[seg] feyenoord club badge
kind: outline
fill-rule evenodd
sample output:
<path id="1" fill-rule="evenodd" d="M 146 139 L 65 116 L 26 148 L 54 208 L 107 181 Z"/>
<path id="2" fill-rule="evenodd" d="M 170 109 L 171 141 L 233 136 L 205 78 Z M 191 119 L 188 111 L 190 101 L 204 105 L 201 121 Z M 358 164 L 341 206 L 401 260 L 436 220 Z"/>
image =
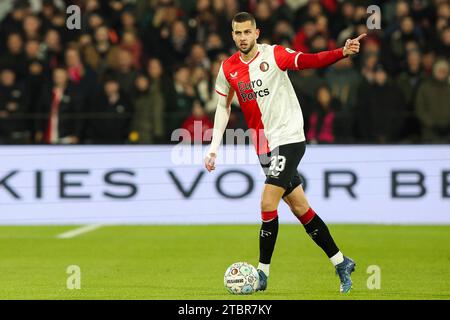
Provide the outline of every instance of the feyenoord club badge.
<path id="1" fill-rule="evenodd" d="M 260 65 L 260 69 L 261 71 L 266 72 L 269 68 L 269 66 L 267 62 L 262 62 Z"/>

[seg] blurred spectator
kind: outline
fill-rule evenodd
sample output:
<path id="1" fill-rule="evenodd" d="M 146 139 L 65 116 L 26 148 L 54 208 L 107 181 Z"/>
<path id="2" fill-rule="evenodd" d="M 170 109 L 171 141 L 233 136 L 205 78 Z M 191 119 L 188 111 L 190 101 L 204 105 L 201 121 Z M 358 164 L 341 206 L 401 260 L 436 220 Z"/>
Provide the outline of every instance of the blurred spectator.
<path id="1" fill-rule="evenodd" d="M 133 58 L 130 52 L 123 49 L 119 49 L 115 58 L 116 59 L 113 70 L 114 77 L 119 81 L 120 88 L 123 92 L 129 96 L 132 94 L 134 83 L 138 73 L 136 69 L 133 65 Z"/>
<path id="2" fill-rule="evenodd" d="M 410 50 L 407 55 L 407 69 L 400 74 L 397 79 L 397 83 L 405 99 L 407 115 L 405 117 L 405 132 L 402 134 L 410 141 L 417 141 L 420 134 L 420 124 L 414 112 L 415 108 L 414 104 L 416 99 L 418 89 L 425 76 L 423 70 L 421 62 L 421 55 L 419 51 L 415 50 Z"/>
<path id="3" fill-rule="evenodd" d="M 64 42 L 64 44 L 70 43 L 71 42 L 76 41 L 76 39 L 79 34 L 79 32 L 75 31 L 70 31 L 67 29 L 66 20 L 66 12 L 63 8 L 62 12 L 61 10 L 56 11 L 52 18 L 51 19 L 51 28 L 57 30 Z"/>
<path id="4" fill-rule="evenodd" d="M 141 60 L 143 51 L 141 42 L 140 42 L 135 33 L 136 32 L 130 31 L 125 31 L 122 36 L 122 40 L 120 44 L 120 48 L 127 51 L 131 54 L 133 67 L 137 70 L 141 68 Z"/>
<path id="5" fill-rule="evenodd" d="M 135 143 L 160 143 L 165 142 L 166 135 L 165 128 L 165 111 L 167 103 L 168 85 L 167 79 L 163 78 L 163 69 L 161 63 L 158 59 L 153 58 L 149 60 L 147 76 L 141 75 L 136 80 L 136 85 L 133 101 L 135 111 L 132 119 L 130 140 Z"/>
<path id="6" fill-rule="evenodd" d="M 436 20 L 435 27 L 436 25 L 436 30 L 438 34 L 443 32 L 445 28 L 449 27 L 450 13 L 450 3 L 447 1 L 436 1 Z"/>
<path id="7" fill-rule="evenodd" d="M 121 91 L 119 81 L 112 75 L 107 75 L 102 90 L 96 97 L 96 101 L 94 107 L 92 108 L 86 135 L 86 142 L 96 144 L 123 144 L 128 141 L 130 130 L 130 120 L 133 110 L 132 104 L 129 97 Z"/>
<path id="8" fill-rule="evenodd" d="M 167 39 L 170 34 L 170 25 L 176 20 L 178 12 L 177 8 L 173 5 L 172 1 L 138 1 L 136 4 L 135 12 L 137 23 L 140 27 L 139 33 L 144 47 L 144 50 L 147 56 L 156 56 L 161 57 L 163 52 L 162 47 L 167 45 Z"/>
<path id="9" fill-rule="evenodd" d="M 127 11 L 127 9 L 125 1 L 119 0 L 110 0 L 105 5 L 105 2 L 101 3 L 103 11 L 107 13 L 110 23 L 112 27 L 116 28 L 120 25 L 121 17 L 122 13 Z"/>
<path id="10" fill-rule="evenodd" d="M 41 11 L 39 15 L 40 20 L 42 29 L 45 30 L 49 29 L 52 25 L 52 21 L 57 11 L 57 7 L 54 5 L 54 1 L 52 0 L 43 0 L 42 2 L 42 6 Z"/>
<path id="11" fill-rule="evenodd" d="M 316 24 L 317 32 L 323 36 L 334 45 L 335 41 L 328 36 L 330 36 L 329 25 L 328 19 L 326 15 L 321 15 L 316 18 Z"/>
<path id="12" fill-rule="evenodd" d="M 331 90 L 333 97 L 337 97 L 342 106 L 343 110 L 352 110 L 355 104 L 356 92 L 358 86 L 361 80 L 360 74 L 354 69 L 353 64 L 353 60 L 349 59 L 343 59 L 338 62 L 329 70 L 325 76 L 325 81 L 326 79 L 328 85 Z"/>
<path id="13" fill-rule="evenodd" d="M 234 15 L 239 11 L 239 7 L 238 0 L 211 0 L 212 4 L 215 24 L 214 26 L 214 30 L 211 30 L 208 36 L 212 34 L 217 34 L 223 44 L 224 48 L 228 49 L 233 46 L 233 41 L 230 36 L 230 22 Z"/>
<path id="14" fill-rule="evenodd" d="M 205 50 L 205 48 L 199 44 L 194 44 L 191 48 L 190 54 L 186 61 L 187 61 L 187 65 L 191 68 L 201 67 L 201 68 L 205 69 L 209 69 L 210 67 L 210 62 Z"/>
<path id="15" fill-rule="evenodd" d="M 158 120 L 157 118 L 161 113 L 162 110 L 155 110 L 155 105 L 152 104 L 152 100 L 150 92 L 150 87 L 149 80 L 145 75 L 141 75 L 136 78 L 133 98 L 134 112 L 130 128 L 131 132 L 129 138 L 132 143 L 149 144 L 155 143 L 154 134 L 155 126 Z M 157 109 L 161 107 L 160 101 L 155 101 Z M 159 120 L 163 120 L 161 117 Z"/>
<path id="16" fill-rule="evenodd" d="M 196 8 L 194 18 L 191 22 L 192 25 L 195 26 L 195 32 L 193 38 L 195 42 L 205 43 L 209 34 L 218 30 L 217 24 L 220 23 L 214 15 L 212 8 L 211 0 L 196 0 Z"/>
<path id="17" fill-rule="evenodd" d="M 171 70 L 177 61 L 184 61 L 188 56 L 190 51 L 191 43 L 186 25 L 183 21 L 179 20 L 174 22 L 171 28 L 165 27 L 161 29 L 161 38 L 159 46 L 159 55 L 163 60 L 164 65 L 167 65 Z"/>
<path id="18" fill-rule="evenodd" d="M 441 143 L 450 143 L 450 110 L 449 106 L 450 96 L 449 71 L 449 63 L 444 60 L 439 60 L 434 64 L 433 71 L 433 77 L 423 82 L 420 86 L 417 94 L 416 107 L 417 116 L 422 124 L 422 138 L 424 143 L 436 142 Z"/>
<path id="19" fill-rule="evenodd" d="M 174 93 L 174 104 L 169 106 L 169 117 L 168 122 L 169 136 L 172 131 L 180 127 L 187 116 L 191 113 L 192 105 L 196 97 L 194 87 L 191 81 L 191 75 L 189 69 L 186 67 L 181 67 L 176 71 L 175 75 L 173 87 Z"/>
<path id="20" fill-rule="evenodd" d="M 274 43 L 287 47 L 291 47 L 291 40 L 295 35 L 294 29 L 293 28 L 289 21 L 283 20 L 279 20 L 281 21 L 277 21 L 274 28 L 274 32 L 273 37 Z"/>
<path id="21" fill-rule="evenodd" d="M 221 37 L 217 33 L 213 33 L 208 36 L 208 38 L 205 47 L 208 57 L 210 61 L 213 60 L 217 59 L 218 54 L 224 51 L 225 50 L 224 45 L 224 43 Z"/>
<path id="22" fill-rule="evenodd" d="M 386 14 L 384 16 L 385 20 L 387 24 L 386 31 L 386 37 L 390 37 L 394 32 L 400 29 L 400 23 L 404 17 L 410 16 L 411 12 L 410 6 L 407 0 L 400 0 L 391 2 L 392 6 L 388 5 L 384 5 Z M 395 7 L 395 11 L 393 15 L 390 10 L 394 5 Z"/>
<path id="23" fill-rule="evenodd" d="M 40 115 L 36 120 L 36 132 L 35 139 L 37 143 L 56 144 L 75 144 L 80 141 L 81 131 L 81 119 L 76 116 L 82 110 L 76 95 L 75 90 L 69 79 L 68 73 L 63 67 L 58 67 L 53 70 L 52 83 L 44 88 L 42 91 L 38 106 L 38 111 Z"/>
<path id="24" fill-rule="evenodd" d="M 393 58 L 397 63 L 395 64 L 396 68 L 394 71 L 397 73 L 399 72 L 400 63 L 406 59 L 406 46 L 408 41 L 414 41 L 418 43 L 422 43 L 422 39 L 423 35 L 419 26 L 415 25 L 413 18 L 409 16 L 405 16 L 401 18 L 399 29 L 397 30 L 391 35 L 388 47 L 391 52 Z"/>
<path id="25" fill-rule="evenodd" d="M 441 35 L 440 40 L 438 43 L 437 50 L 437 54 L 447 59 L 450 59 L 450 25 L 447 25 L 442 31 Z"/>
<path id="26" fill-rule="evenodd" d="M 29 116 L 38 112 L 36 104 L 40 97 L 42 89 L 45 83 L 52 79 L 47 78 L 52 69 L 50 66 L 43 49 L 40 45 L 38 40 L 29 40 L 26 44 L 25 48 L 27 67 L 27 76 L 24 82 L 26 87 L 27 103 L 27 111 Z M 28 118 L 29 128 L 32 132 L 33 128 L 32 123 L 35 123 Z"/>
<path id="27" fill-rule="evenodd" d="M 24 18 L 28 15 L 30 11 L 30 7 L 28 3 L 23 1 L 15 1 L 14 5 L 11 12 L 4 17 L 3 21 L 0 22 L 0 52 L 3 52 L 5 48 L 4 46 L 7 42 L 7 40 L 11 34 L 16 33 L 21 31 L 22 26 Z"/>
<path id="28" fill-rule="evenodd" d="M 353 34 L 353 26 L 355 11 L 355 4 L 351 1 L 345 0 L 341 5 L 340 10 L 340 14 L 336 15 L 331 22 L 331 35 L 334 39 L 338 39 L 339 34 L 341 30 L 349 30 L 345 33 L 349 34 Z M 344 37 L 348 39 L 348 36 Z"/>
<path id="29" fill-rule="evenodd" d="M 84 4 L 84 11 L 82 17 L 82 30 L 89 31 L 87 32 L 92 32 L 94 29 L 103 24 L 103 19 L 101 16 L 101 5 L 99 1 L 100 0 L 86 0 Z"/>
<path id="30" fill-rule="evenodd" d="M 211 92 L 209 89 L 209 87 L 207 75 L 205 69 L 201 68 L 202 67 L 198 67 L 192 70 L 192 77 L 191 81 L 194 87 L 196 96 L 204 105 L 210 98 Z"/>
<path id="31" fill-rule="evenodd" d="M 26 16 L 23 22 L 23 26 L 24 36 L 25 40 L 30 40 L 39 39 L 41 35 L 40 33 L 41 25 L 41 21 L 38 16 L 31 15 L 27 15 L 29 16 Z"/>
<path id="32" fill-rule="evenodd" d="M 190 136 L 190 142 L 197 143 L 206 143 L 211 141 L 213 124 L 211 120 L 207 116 L 202 105 L 199 100 L 195 100 L 192 106 L 192 112 L 182 124 L 182 128 L 188 131 Z"/>
<path id="33" fill-rule="evenodd" d="M 327 38 L 323 35 L 319 33 L 318 33 L 310 39 L 310 43 L 309 45 L 311 54 L 312 53 L 317 53 L 323 51 L 335 49 L 334 44 L 335 43 L 331 41 L 331 42 L 327 40 Z"/>
<path id="34" fill-rule="evenodd" d="M 43 55 L 40 49 L 40 44 L 38 40 L 34 39 L 27 41 L 25 45 L 25 54 L 27 65 L 27 75 L 29 74 L 30 70 L 30 64 L 35 63 L 39 63 L 42 67 L 43 65 Z"/>
<path id="35" fill-rule="evenodd" d="M 335 129 L 335 111 L 340 109 L 338 100 L 332 98 L 330 90 L 325 86 L 319 88 L 317 95 L 318 104 L 316 105 L 315 109 L 309 118 L 309 128 L 307 134 L 307 138 L 312 144 L 321 143 L 334 143 L 336 138 Z"/>
<path id="36" fill-rule="evenodd" d="M 381 63 L 380 61 L 378 52 L 373 52 L 367 51 L 363 54 L 362 59 L 361 73 L 362 75 L 368 83 L 372 83 L 374 80 L 375 68 L 377 64 Z"/>
<path id="37" fill-rule="evenodd" d="M 433 73 L 433 66 L 436 60 L 436 54 L 433 50 L 425 48 L 425 49 L 422 56 L 422 62 L 424 71 L 427 76 L 431 77 Z"/>
<path id="38" fill-rule="evenodd" d="M 42 44 L 43 53 L 47 61 L 48 67 L 52 69 L 59 65 L 63 64 L 64 60 L 64 49 L 61 40 L 60 35 L 56 29 L 50 29 L 46 32 L 44 41 Z"/>
<path id="39" fill-rule="evenodd" d="M 5 68 L 0 74 L 0 143 L 7 144 L 21 144 L 30 142 L 30 132 L 26 117 L 27 108 L 26 93 L 24 87 L 18 84 L 15 73 L 11 70 Z"/>
<path id="40" fill-rule="evenodd" d="M 324 13 L 324 9 L 320 1 L 316 0 L 310 0 L 312 1 L 307 1 L 307 4 L 303 7 L 302 7 L 297 11 L 297 15 L 296 19 L 301 19 L 298 21 L 304 21 L 308 19 L 310 19 L 314 20 Z"/>
<path id="41" fill-rule="evenodd" d="M 86 62 L 92 69 L 96 70 L 100 77 L 109 69 L 113 68 L 117 64 L 118 58 L 119 47 L 112 44 L 110 40 L 110 36 L 108 26 L 103 25 L 95 29 L 94 39 L 94 43 L 86 44 L 82 50 L 84 54 L 84 58 Z"/>
<path id="42" fill-rule="evenodd" d="M 26 64 L 26 60 L 24 52 L 24 43 L 20 33 L 13 32 L 15 33 L 10 33 L 7 39 L 7 49 L 5 53 L 0 54 L 0 69 L 5 68 L 10 68 L 16 75 L 19 80 L 23 79 L 26 75 L 27 68 Z"/>
<path id="43" fill-rule="evenodd" d="M 104 26 L 106 22 L 104 18 L 98 13 L 95 11 L 90 13 L 86 12 L 85 15 L 83 15 L 86 19 L 87 26 L 82 28 L 84 30 L 92 34 L 101 26 Z"/>
<path id="44" fill-rule="evenodd" d="M 121 28 L 122 32 L 121 36 L 123 37 L 123 35 L 127 32 L 134 33 L 134 35 L 137 31 L 136 23 L 137 24 L 135 16 L 131 8 L 126 10 L 125 10 L 121 13 L 120 18 Z"/>
<path id="45" fill-rule="evenodd" d="M 76 92 L 77 98 L 82 107 L 82 112 L 89 111 L 95 102 L 93 100 L 97 91 L 97 74 L 93 69 L 83 63 L 78 47 L 75 44 L 74 46 L 68 47 L 65 52 L 65 59 L 68 75 L 70 80 L 73 85 Z"/>
<path id="46" fill-rule="evenodd" d="M 317 32 L 315 23 L 313 19 L 309 19 L 304 21 L 304 23 L 302 27 L 297 33 L 293 40 L 292 45 L 292 49 L 303 52 L 310 52 L 310 48 L 309 48 L 308 44 Z"/>
<path id="47" fill-rule="evenodd" d="M 343 59 L 332 66 L 329 71 L 325 76 L 328 86 L 331 90 L 332 96 L 338 100 L 341 106 L 340 110 L 336 115 L 339 134 L 336 141 L 340 143 L 348 143 L 355 142 L 353 128 L 355 121 L 355 111 L 356 99 L 358 87 L 362 79 L 361 75 L 353 68 L 353 60 L 349 59 Z"/>
<path id="48" fill-rule="evenodd" d="M 392 143 L 398 140 L 403 124 L 403 117 L 405 110 L 405 103 L 401 92 L 395 83 L 391 82 L 386 71 L 381 65 L 377 65 L 373 73 L 373 77 L 371 82 L 362 83 L 358 91 L 357 108 L 358 131 L 362 142 L 371 143 Z"/>
<path id="49" fill-rule="evenodd" d="M 274 16 L 270 6 L 269 1 L 259 1 L 256 6 L 255 15 L 255 19 L 257 24 L 260 29 L 260 38 L 271 38 L 275 23 L 274 22 Z"/>
<path id="50" fill-rule="evenodd" d="M 27 69 L 27 79 L 32 75 L 37 74 L 41 74 L 44 72 L 48 74 L 48 69 L 45 63 L 44 57 L 39 45 L 39 40 L 29 40 L 25 45 L 25 53 Z"/>

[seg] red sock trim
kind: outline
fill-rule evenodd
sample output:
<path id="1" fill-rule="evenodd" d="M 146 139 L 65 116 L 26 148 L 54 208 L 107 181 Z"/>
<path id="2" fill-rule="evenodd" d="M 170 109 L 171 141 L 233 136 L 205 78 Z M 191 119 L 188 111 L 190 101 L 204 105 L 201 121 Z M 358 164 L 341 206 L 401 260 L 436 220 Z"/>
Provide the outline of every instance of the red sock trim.
<path id="1" fill-rule="evenodd" d="M 304 225 L 308 224 L 316 214 L 312 208 L 309 208 L 309 209 L 304 215 L 299 218 L 300 222 Z"/>
<path id="2" fill-rule="evenodd" d="M 267 212 L 262 212 L 261 214 L 263 222 L 264 221 L 269 221 L 275 219 L 278 215 L 278 214 L 277 210 L 273 210 L 275 211 Z"/>

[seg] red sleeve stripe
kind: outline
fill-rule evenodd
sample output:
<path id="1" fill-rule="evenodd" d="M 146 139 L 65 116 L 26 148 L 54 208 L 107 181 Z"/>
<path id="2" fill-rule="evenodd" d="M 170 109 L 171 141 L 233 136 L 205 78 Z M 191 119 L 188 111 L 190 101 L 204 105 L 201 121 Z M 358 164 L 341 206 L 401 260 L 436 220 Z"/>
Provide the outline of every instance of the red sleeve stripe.
<path id="1" fill-rule="evenodd" d="M 220 92 L 216 89 L 215 90 L 218 94 L 222 96 L 227 97 L 227 95 Z"/>

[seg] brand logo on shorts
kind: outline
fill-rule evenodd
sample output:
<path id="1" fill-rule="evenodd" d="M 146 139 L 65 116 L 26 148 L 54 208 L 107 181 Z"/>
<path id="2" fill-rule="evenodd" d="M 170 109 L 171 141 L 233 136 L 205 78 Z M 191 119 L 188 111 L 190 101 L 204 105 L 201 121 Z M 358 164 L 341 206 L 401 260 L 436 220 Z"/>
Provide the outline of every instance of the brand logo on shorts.
<path id="1" fill-rule="evenodd" d="M 269 68 L 269 64 L 266 62 L 262 62 L 260 65 L 260 70 L 264 72 L 268 71 Z"/>

